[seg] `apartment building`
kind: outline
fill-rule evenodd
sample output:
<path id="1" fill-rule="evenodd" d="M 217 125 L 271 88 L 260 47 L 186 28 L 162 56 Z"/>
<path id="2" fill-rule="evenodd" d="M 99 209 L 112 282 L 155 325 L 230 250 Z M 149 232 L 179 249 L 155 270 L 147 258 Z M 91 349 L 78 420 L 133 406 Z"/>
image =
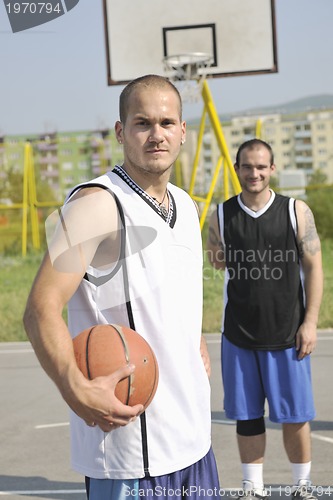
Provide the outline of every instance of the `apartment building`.
<path id="1" fill-rule="evenodd" d="M 220 121 L 232 163 L 234 161 L 239 145 L 246 140 L 258 136 L 270 143 L 274 151 L 277 170 L 277 181 L 281 188 L 295 188 L 295 194 L 301 194 L 313 173 L 319 171 L 326 175 L 327 183 L 333 184 L 333 109 L 322 109 L 318 108 L 292 113 L 281 112 L 234 115 Z M 47 183 L 53 191 L 57 200 L 62 201 L 70 188 L 77 183 L 84 182 L 104 173 L 114 165 L 123 161 L 122 147 L 117 142 L 113 130 L 103 130 L 48 133 L 28 136 L 19 135 L 0 137 L 0 181 L 5 179 L 7 170 L 12 169 L 23 174 L 24 158 L 24 146 L 27 140 L 32 144 L 34 165 L 36 174 L 40 180 Z M 208 124 L 203 138 L 196 179 L 196 193 L 203 195 L 208 191 L 216 166 L 221 155 L 215 136 Z M 191 181 L 194 159 L 198 144 L 199 120 L 187 125 L 187 141 L 182 148 L 179 160 L 181 167 L 181 176 L 173 176 L 174 183 L 181 179 L 180 185 L 187 190 Z M 218 181 L 218 190 L 223 183 L 222 172 Z"/>
<path id="2" fill-rule="evenodd" d="M 325 175 L 328 183 L 333 185 L 333 109 L 315 109 L 292 114 L 277 113 L 267 114 L 256 114 L 230 117 L 227 121 L 222 119 L 221 123 L 223 132 L 232 161 L 235 160 L 237 150 L 241 143 L 257 136 L 270 143 L 274 151 L 277 170 L 277 178 L 282 188 L 286 185 L 293 187 L 293 182 L 297 183 L 296 187 L 302 187 L 299 183 L 306 185 L 314 172 L 319 171 Z M 201 169 L 204 173 L 204 183 L 207 187 L 212 176 L 220 154 L 216 139 L 209 126 L 203 137 L 201 161 Z M 188 134 L 196 134 L 195 126 L 188 130 Z"/>
<path id="3" fill-rule="evenodd" d="M 79 183 L 84 182 L 100 175 L 110 169 L 113 161 L 121 156 L 122 151 L 109 129 L 104 130 L 52 133 L 24 136 L 25 135 L 6 136 L 0 139 L 0 179 L 5 178 L 8 171 L 22 172 L 23 178 L 24 165 L 27 160 L 25 156 L 25 145 L 28 141 L 32 147 L 32 157 L 36 178 L 50 187 L 57 201 L 62 201 L 72 186 Z"/>

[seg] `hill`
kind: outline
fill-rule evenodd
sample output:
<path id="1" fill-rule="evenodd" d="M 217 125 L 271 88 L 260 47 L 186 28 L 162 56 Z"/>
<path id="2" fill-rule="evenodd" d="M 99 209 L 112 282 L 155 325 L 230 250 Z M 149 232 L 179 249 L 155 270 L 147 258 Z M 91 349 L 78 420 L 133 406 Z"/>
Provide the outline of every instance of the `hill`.
<path id="1" fill-rule="evenodd" d="M 252 115 L 269 114 L 290 114 L 307 111 L 318 110 L 333 109 L 333 94 L 323 94 L 319 95 L 309 96 L 287 102 L 281 104 L 263 107 L 249 109 L 244 111 L 226 115 L 222 115 L 221 118 L 224 121 L 234 116 Z"/>

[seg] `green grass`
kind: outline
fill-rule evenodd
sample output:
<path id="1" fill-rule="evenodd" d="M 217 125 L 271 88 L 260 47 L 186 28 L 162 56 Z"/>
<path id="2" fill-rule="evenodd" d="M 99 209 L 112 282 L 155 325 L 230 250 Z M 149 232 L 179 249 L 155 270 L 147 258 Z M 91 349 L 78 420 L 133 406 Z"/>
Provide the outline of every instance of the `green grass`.
<path id="1" fill-rule="evenodd" d="M 10 254 L 20 254 L 22 245 L 21 240 L 21 225 L 18 221 L 7 226 L 0 226 L 0 252 L 5 255 Z M 28 234 L 29 241 L 31 241 L 31 233 Z"/>
<path id="2" fill-rule="evenodd" d="M 203 282 L 204 290 L 203 326 L 203 331 L 207 333 L 210 332 L 219 332 L 221 328 L 221 323 L 223 307 L 223 295 L 224 273 L 223 271 L 219 271 L 215 269 L 209 264 L 206 253 L 204 255 Z"/>
<path id="3" fill-rule="evenodd" d="M 0 305 L 1 328 L 0 333 L 0 341 L 18 341 L 27 340 L 22 323 L 22 317 L 30 288 L 42 258 L 42 253 L 32 253 L 25 258 L 9 255 L 0 255 L 0 292 L 1 296 Z M 223 300 L 223 272 L 214 270 L 207 261 L 205 255 L 204 270 L 204 309 L 203 332 L 220 332 Z M 331 307 L 333 296 L 333 240 L 325 240 L 322 242 L 324 275 L 324 295 L 320 315 L 319 328 L 333 328 L 333 317 Z"/>
<path id="4" fill-rule="evenodd" d="M 41 254 L 34 254 L 24 258 L 16 256 L 0 256 L 0 291 L 1 295 L 0 308 L 1 326 L 0 337 L 0 341 L 18 341 L 27 340 L 22 323 L 22 318 L 27 298 L 34 278 L 42 258 Z"/>
<path id="5" fill-rule="evenodd" d="M 324 278 L 324 293 L 320 313 L 319 328 L 329 328 L 333 327 L 333 315 L 332 311 L 333 291 L 333 240 L 323 240 L 322 243 L 323 260 Z"/>

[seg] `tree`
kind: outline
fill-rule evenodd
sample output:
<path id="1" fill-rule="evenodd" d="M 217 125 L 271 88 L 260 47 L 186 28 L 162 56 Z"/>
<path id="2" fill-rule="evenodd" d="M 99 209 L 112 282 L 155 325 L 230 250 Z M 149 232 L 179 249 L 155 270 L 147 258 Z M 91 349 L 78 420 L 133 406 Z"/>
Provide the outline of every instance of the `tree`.
<path id="1" fill-rule="evenodd" d="M 0 185 L 0 199 L 5 200 L 9 200 L 13 204 L 22 203 L 23 199 L 23 173 L 20 169 L 19 171 L 16 166 L 12 166 L 7 169 L 3 181 Z M 37 201 L 56 201 L 55 195 L 51 187 L 37 175 L 36 178 L 36 185 Z"/>
<path id="2" fill-rule="evenodd" d="M 319 169 L 316 169 L 313 173 L 309 178 L 308 185 L 312 186 L 317 185 L 317 186 L 320 185 L 326 184 L 327 180 L 327 175 Z"/>
<path id="3" fill-rule="evenodd" d="M 308 191 L 307 202 L 311 209 L 314 215 L 318 232 L 321 238 L 333 238 L 333 187 L 331 186 L 326 188 L 314 189 Z"/>

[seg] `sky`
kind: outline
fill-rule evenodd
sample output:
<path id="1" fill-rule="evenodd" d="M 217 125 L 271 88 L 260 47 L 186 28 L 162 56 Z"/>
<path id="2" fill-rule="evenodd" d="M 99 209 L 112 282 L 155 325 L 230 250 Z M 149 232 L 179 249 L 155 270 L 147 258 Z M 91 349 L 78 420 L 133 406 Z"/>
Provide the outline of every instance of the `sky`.
<path id="1" fill-rule="evenodd" d="M 108 86 L 102 4 L 102 0 L 80 0 L 74 8 L 61 17 L 35 28 L 13 33 L 6 13 L 5 2 L 0 1 L 0 135 L 15 134 L 27 134 L 98 129 L 104 127 L 112 128 L 118 117 L 118 99 L 123 86 Z M 333 94 L 333 0 L 276 0 L 276 18 L 278 73 L 210 79 L 209 84 L 217 112 L 221 114 L 240 112 L 253 108 L 281 104 L 300 98 L 321 94 Z M 202 102 L 184 104 L 184 120 L 201 117 Z M 250 24 L 256 19 L 249 19 Z"/>

